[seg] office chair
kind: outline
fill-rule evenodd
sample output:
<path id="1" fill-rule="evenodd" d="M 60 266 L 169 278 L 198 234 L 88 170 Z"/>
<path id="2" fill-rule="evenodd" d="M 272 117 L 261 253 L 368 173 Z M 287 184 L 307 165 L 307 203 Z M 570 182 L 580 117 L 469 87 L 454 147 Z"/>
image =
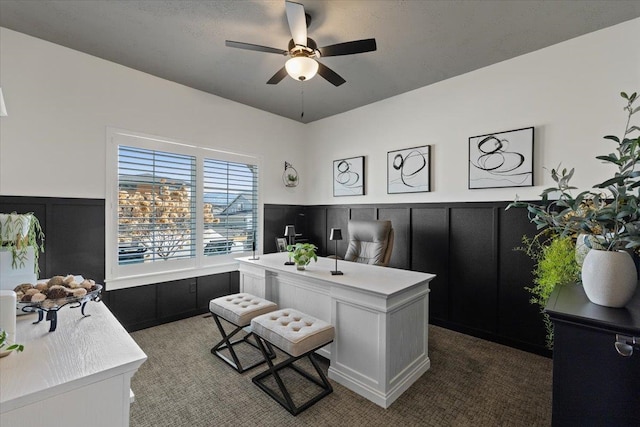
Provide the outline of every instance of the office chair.
<path id="1" fill-rule="evenodd" d="M 348 231 L 349 241 L 347 250 L 344 259 L 350 261 L 383 266 L 387 266 L 390 260 L 393 247 L 394 233 L 390 220 L 353 220 L 348 222 Z"/>

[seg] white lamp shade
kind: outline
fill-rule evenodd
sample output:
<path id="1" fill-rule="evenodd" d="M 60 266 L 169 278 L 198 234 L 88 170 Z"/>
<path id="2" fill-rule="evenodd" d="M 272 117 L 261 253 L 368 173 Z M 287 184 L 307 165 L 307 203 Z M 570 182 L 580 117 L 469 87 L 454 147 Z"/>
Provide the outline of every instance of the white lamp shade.
<path id="1" fill-rule="evenodd" d="M 292 225 L 289 225 L 285 226 L 285 234 L 284 232 L 285 237 L 295 237 L 295 227 Z"/>
<path id="2" fill-rule="evenodd" d="M 319 65 L 314 59 L 306 57 L 300 56 L 302 57 L 294 57 L 288 60 L 285 65 L 286 70 L 289 75 L 293 78 L 297 80 L 304 81 L 308 80 L 314 77 L 318 70 Z"/>
<path id="3" fill-rule="evenodd" d="M 0 117 L 4 117 L 8 115 L 7 112 L 1 87 L 0 90 Z"/>

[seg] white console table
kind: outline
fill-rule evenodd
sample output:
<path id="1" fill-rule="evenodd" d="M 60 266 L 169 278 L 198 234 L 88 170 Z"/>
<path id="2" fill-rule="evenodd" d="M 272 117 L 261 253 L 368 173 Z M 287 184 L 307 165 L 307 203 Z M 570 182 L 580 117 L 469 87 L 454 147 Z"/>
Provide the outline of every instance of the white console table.
<path id="1" fill-rule="evenodd" d="M 58 326 L 54 332 L 49 332 L 49 322 L 43 320 L 40 324 L 31 324 L 38 319 L 36 313 L 17 317 L 16 340 L 25 346 L 24 352 L 10 354 L 0 360 L 0 423 L 1 427 L 58 426 L 80 426 L 109 427 L 129 425 L 129 409 L 131 398 L 130 379 L 147 358 L 145 354 L 102 302 L 88 302 L 85 311 L 88 317 L 82 317 L 79 308 L 63 307 L 58 314 Z"/>
<path id="2" fill-rule="evenodd" d="M 330 271 L 335 269 L 335 260 L 322 257 L 308 265 L 306 271 L 297 271 L 295 266 L 284 265 L 288 253 L 260 255 L 259 261 L 239 257 L 240 290 L 274 301 L 282 308 L 290 307 L 331 323 L 336 327 L 335 341 L 318 352 L 331 360 L 328 377 L 386 409 L 430 367 L 428 352 L 428 284 L 436 275 L 342 261 L 338 261 L 338 269 L 345 274 L 332 276 Z"/>

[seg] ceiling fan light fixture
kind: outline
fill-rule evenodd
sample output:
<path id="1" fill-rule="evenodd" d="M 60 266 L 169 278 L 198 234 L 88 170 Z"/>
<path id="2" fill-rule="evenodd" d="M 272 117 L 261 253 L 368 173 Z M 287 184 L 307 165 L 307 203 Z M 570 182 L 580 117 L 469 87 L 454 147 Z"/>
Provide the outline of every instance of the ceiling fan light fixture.
<path id="1" fill-rule="evenodd" d="M 296 80 L 303 81 L 309 80 L 315 76 L 318 70 L 319 66 L 317 61 L 311 58 L 303 56 L 297 56 L 289 59 L 285 65 L 286 70 L 290 77 Z"/>

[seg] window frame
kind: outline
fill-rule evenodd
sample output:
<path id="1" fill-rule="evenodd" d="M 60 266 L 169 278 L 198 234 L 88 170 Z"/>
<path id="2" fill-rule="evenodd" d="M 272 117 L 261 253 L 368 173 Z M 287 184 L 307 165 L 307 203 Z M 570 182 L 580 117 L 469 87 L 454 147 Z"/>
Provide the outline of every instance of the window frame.
<path id="1" fill-rule="evenodd" d="M 119 265 L 118 247 L 118 146 L 123 145 L 140 148 L 194 156 L 196 160 L 196 188 L 195 195 L 196 225 L 196 242 L 204 242 L 204 223 L 203 219 L 204 207 L 203 195 L 204 187 L 204 159 L 210 159 L 255 165 L 258 171 L 256 221 L 254 228 L 256 232 L 256 252 L 262 252 L 262 243 L 261 234 L 263 219 L 263 208 L 262 159 L 256 155 L 199 146 L 181 141 L 114 128 L 107 128 L 106 142 L 106 192 L 105 215 L 105 280 L 108 290 L 112 290 L 238 270 L 238 263 L 234 258 L 251 255 L 249 251 L 237 252 L 213 256 L 204 254 L 204 245 L 196 244 L 196 254 L 195 258 L 123 265 Z"/>

